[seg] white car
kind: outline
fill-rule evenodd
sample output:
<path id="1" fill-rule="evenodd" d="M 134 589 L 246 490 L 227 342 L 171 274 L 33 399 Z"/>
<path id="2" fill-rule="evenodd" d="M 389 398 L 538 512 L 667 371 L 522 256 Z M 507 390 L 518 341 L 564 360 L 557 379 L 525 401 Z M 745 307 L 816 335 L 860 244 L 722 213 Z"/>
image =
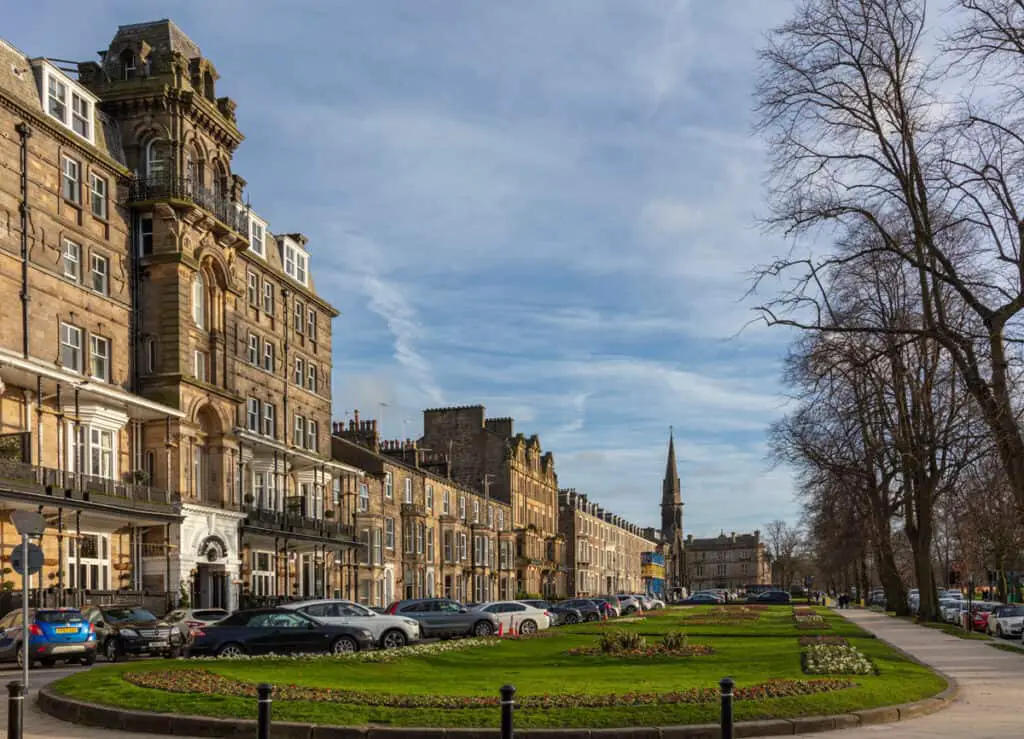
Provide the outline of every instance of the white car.
<path id="1" fill-rule="evenodd" d="M 420 623 L 412 618 L 395 615 L 383 615 L 354 602 L 343 600 L 313 600 L 281 604 L 283 608 L 295 610 L 328 624 L 363 627 L 370 631 L 377 646 L 383 649 L 398 648 L 420 640 Z"/>
<path id="2" fill-rule="evenodd" d="M 1018 605 L 1003 605 L 994 609 L 988 618 L 986 629 L 989 634 L 1000 637 L 1020 638 L 1024 629 L 1024 606 Z"/>
<path id="3" fill-rule="evenodd" d="M 514 628 L 517 634 L 528 634 L 551 627 L 551 618 L 548 612 L 517 601 L 497 601 L 481 603 L 473 607 L 473 611 L 481 611 L 492 614 L 498 619 L 506 633 Z"/>

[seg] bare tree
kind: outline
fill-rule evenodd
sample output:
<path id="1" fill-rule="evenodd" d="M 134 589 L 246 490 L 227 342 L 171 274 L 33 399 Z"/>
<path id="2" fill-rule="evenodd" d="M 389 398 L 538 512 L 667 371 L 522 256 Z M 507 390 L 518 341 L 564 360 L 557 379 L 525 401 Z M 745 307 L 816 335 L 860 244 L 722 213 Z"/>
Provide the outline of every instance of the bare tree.
<path id="1" fill-rule="evenodd" d="M 802 536 L 799 529 L 780 519 L 776 519 L 765 525 L 765 538 L 766 548 L 772 562 L 773 570 L 773 580 L 777 580 L 776 584 L 788 590 L 793 583 L 791 582 L 801 549 Z"/>
<path id="2" fill-rule="evenodd" d="M 828 236 L 833 245 L 824 256 L 786 256 L 758 269 L 757 290 L 771 277 L 787 277 L 791 284 L 758 309 L 766 322 L 853 336 L 886 335 L 898 346 L 908 339 L 924 339 L 941 347 L 944 357 L 923 345 L 916 357 L 934 356 L 933 367 L 955 369 L 986 424 L 1017 504 L 1024 510 L 1024 440 L 1013 383 L 1024 300 L 1024 214 L 1020 200 L 1024 178 L 1024 139 L 1014 132 L 1023 110 L 1021 99 L 996 105 L 976 93 L 981 80 L 1020 80 L 1024 67 L 1019 30 L 1024 13 L 1018 0 L 959 0 L 964 24 L 939 53 L 930 51 L 926 0 L 801 0 L 792 19 L 774 31 L 761 54 L 763 72 L 757 95 L 762 131 L 767 135 L 773 163 L 768 226 L 794 238 L 816 234 Z M 917 303 L 913 322 L 851 321 L 836 308 L 842 302 L 841 276 L 854 273 L 870 281 L 876 274 L 880 254 L 903 264 Z M 923 460 L 910 459 L 902 470 L 914 507 L 930 496 L 932 472 Z M 960 73 L 977 75 L 959 91 L 964 104 L 951 106 L 939 81 Z M 910 401 L 900 411 L 906 418 L 915 417 L 917 405 Z M 927 531 L 909 532 L 920 546 Z"/>

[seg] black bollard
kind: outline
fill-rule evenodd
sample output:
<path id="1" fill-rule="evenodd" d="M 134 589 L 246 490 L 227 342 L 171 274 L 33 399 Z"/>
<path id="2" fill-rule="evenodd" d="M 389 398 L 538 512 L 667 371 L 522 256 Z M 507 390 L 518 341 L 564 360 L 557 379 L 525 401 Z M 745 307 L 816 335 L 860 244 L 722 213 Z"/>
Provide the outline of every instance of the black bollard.
<path id="1" fill-rule="evenodd" d="M 7 685 L 9 695 L 8 700 L 8 720 L 7 735 L 8 739 L 22 739 L 23 733 L 23 720 L 25 696 L 24 695 L 24 684 L 20 681 L 11 681 Z"/>
<path id="2" fill-rule="evenodd" d="M 514 735 L 513 724 L 513 714 L 515 703 L 514 699 L 516 691 L 515 687 L 511 685 L 506 685 L 500 688 L 501 702 L 501 739 L 513 739 Z"/>
<path id="3" fill-rule="evenodd" d="M 266 683 L 262 683 L 257 686 L 258 706 L 258 716 L 257 739 L 270 739 L 271 712 L 272 700 L 272 685 Z"/>
<path id="4" fill-rule="evenodd" d="M 734 681 L 730 678 L 723 678 L 720 682 L 721 706 L 721 739 L 733 739 L 734 733 L 733 706 L 733 695 Z"/>

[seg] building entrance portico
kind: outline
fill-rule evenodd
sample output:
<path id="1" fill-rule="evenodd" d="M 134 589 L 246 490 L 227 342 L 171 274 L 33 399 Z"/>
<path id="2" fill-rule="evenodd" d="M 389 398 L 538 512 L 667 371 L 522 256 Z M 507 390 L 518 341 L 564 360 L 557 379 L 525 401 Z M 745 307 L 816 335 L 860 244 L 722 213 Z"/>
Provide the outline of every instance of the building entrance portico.
<path id="1" fill-rule="evenodd" d="M 237 512 L 193 504 L 186 504 L 181 507 L 184 518 L 180 530 L 179 589 L 188 595 L 193 608 L 223 608 L 234 611 L 238 607 L 241 561 L 238 549 L 239 533 L 244 514 Z"/>

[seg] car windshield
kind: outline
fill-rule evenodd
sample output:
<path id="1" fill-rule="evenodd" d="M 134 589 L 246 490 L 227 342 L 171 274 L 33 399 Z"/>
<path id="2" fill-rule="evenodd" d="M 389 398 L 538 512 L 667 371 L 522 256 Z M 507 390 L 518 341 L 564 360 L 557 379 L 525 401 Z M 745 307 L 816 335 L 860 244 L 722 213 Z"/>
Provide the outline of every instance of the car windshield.
<path id="1" fill-rule="evenodd" d="M 1024 606 L 1015 606 L 1013 607 L 1005 607 L 1000 610 L 999 617 L 1017 617 L 1024 616 Z"/>
<path id="2" fill-rule="evenodd" d="M 101 609 L 104 617 L 107 621 L 115 623 L 130 621 L 152 621 L 157 620 L 155 615 L 146 609 L 139 607 L 111 607 Z"/>
<path id="3" fill-rule="evenodd" d="M 73 623 L 83 621 L 83 616 L 78 610 L 51 610 L 49 611 L 40 611 L 35 614 L 35 621 L 42 623 Z"/>

